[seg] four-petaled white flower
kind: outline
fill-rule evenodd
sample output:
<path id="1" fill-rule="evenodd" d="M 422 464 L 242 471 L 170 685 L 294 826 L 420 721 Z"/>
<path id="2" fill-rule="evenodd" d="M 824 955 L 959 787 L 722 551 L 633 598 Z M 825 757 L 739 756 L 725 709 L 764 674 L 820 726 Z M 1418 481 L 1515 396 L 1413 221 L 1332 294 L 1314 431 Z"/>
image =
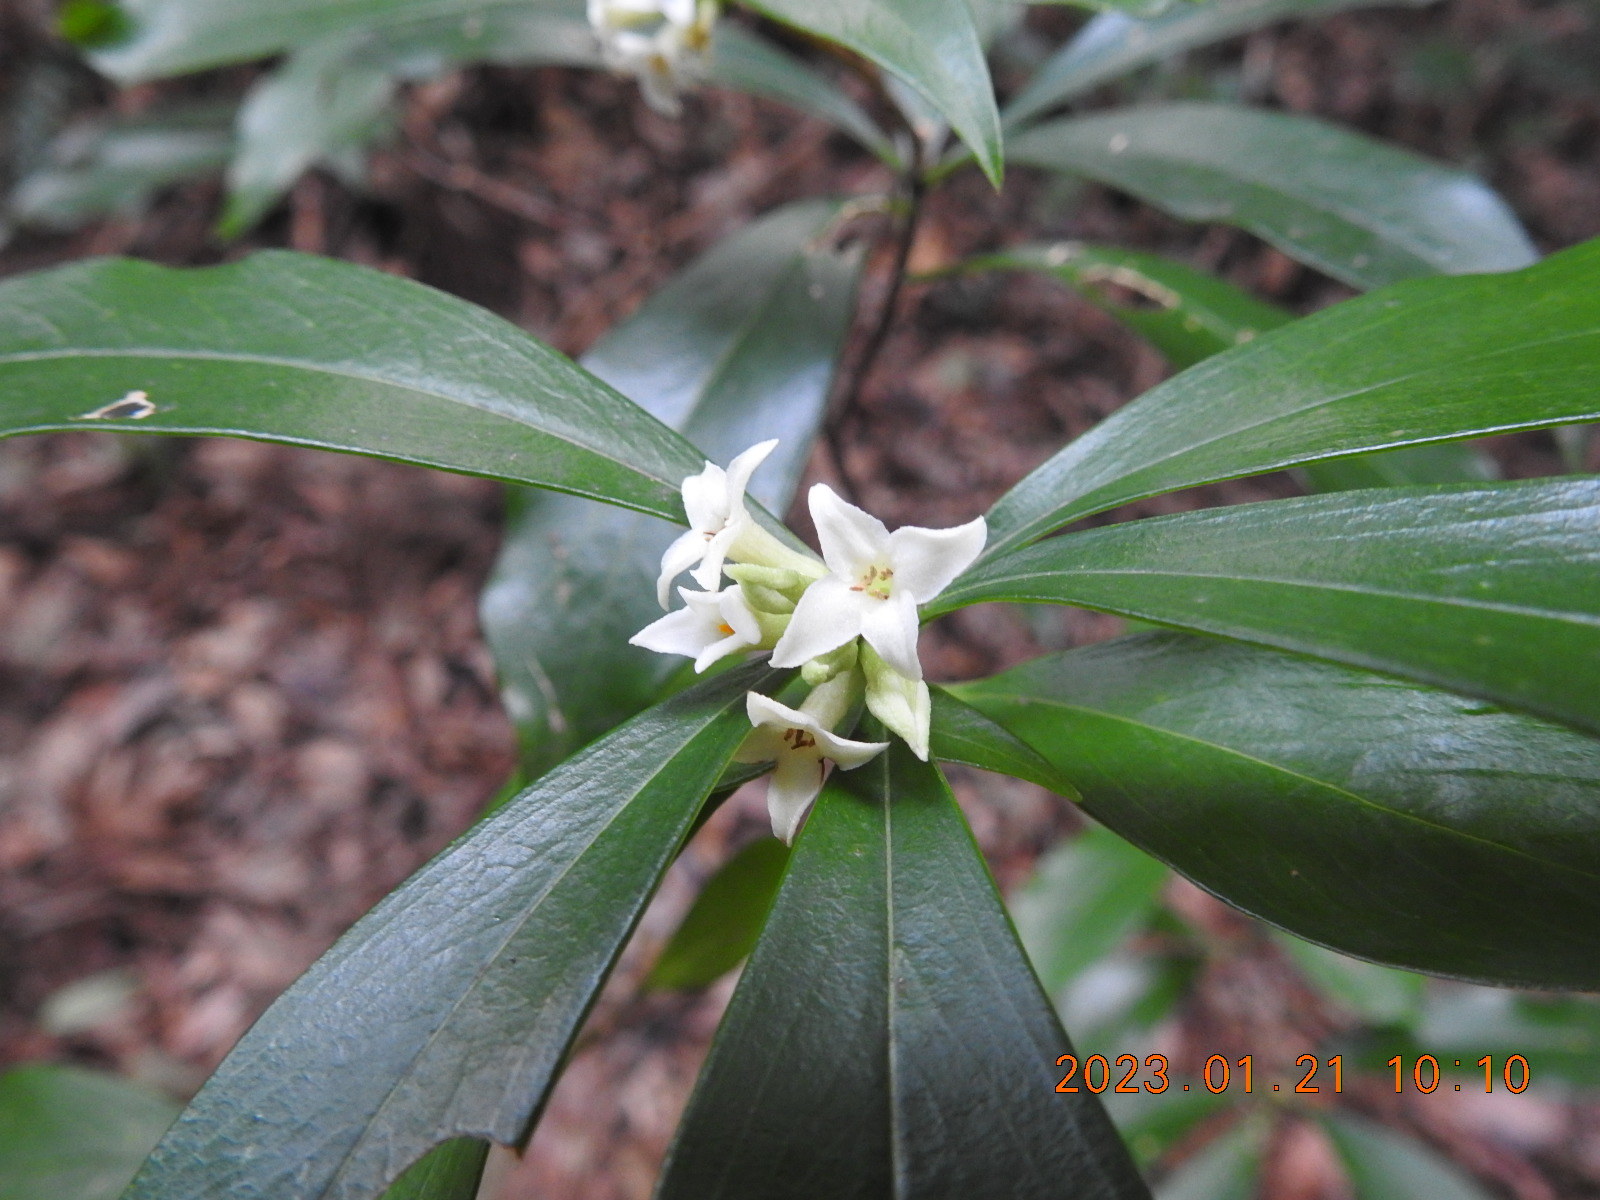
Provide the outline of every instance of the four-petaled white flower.
<path id="1" fill-rule="evenodd" d="M 776 763 L 768 787 L 768 808 L 775 835 L 791 843 L 805 813 L 817 796 L 827 775 L 826 759 L 847 770 L 860 766 L 888 748 L 888 742 L 859 742 L 836 736 L 814 714 L 790 708 L 760 693 L 747 694 L 747 714 L 754 728 L 735 755 L 736 761 L 747 763 Z"/>
<path id="2" fill-rule="evenodd" d="M 716 0 L 588 0 L 588 19 L 600 40 L 603 59 L 612 70 L 638 77 L 646 101 L 657 111 L 670 116 L 681 115 L 680 91 L 704 78 L 717 9 Z"/>
<path id="3" fill-rule="evenodd" d="M 983 517 L 947 530 L 906 526 L 891 532 L 876 518 L 839 498 L 826 484 L 817 484 L 810 490 L 809 501 L 828 575 L 811 584 L 801 597 L 788 627 L 776 645 L 771 661 L 775 667 L 797 667 L 860 636 L 900 675 L 919 682 L 923 676 L 917 653 L 917 605 L 932 599 L 978 556 L 988 535 Z"/>
<path id="4" fill-rule="evenodd" d="M 708 592 L 716 590 L 729 549 L 746 527 L 755 524 L 745 505 L 745 491 L 752 473 L 778 444 L 776 439 L 756 444 L 733 459 L 726 471 L 708 461 L 704 470 L 683 480 L 682 497 L 691 528 L 668 547 L 662 558 L 656 593 L 662 609 L 667 607 L 670 584 L 681 572 L 693 568 L 693 578 Z"/>
<path id="5" fill-rule="evenodd" d="M 695 659 L 695 671 L 702 672 L 714 662 L 728 655 L 759 646 L 763 636 L 758 618 L 748 605 L 739 586 L 735 585 L 720 592 L 699 592 L 678 588 L 686 607 L 671 612 L 647 626 L 629 639 L 631 644 L 662 653 L 682 655 Z"/>

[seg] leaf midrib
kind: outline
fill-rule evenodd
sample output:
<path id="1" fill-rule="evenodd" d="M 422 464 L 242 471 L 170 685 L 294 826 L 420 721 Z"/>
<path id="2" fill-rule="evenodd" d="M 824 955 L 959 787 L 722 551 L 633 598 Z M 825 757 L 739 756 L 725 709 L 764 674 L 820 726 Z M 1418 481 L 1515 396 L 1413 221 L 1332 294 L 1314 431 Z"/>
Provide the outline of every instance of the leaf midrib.
<path id="1" fill-rule="evenodd" d="M 1074 577 L 1099 576 L 1146 576 L 1180 580 L 1193 579 L 1342 593 L 1404 601 L 1424 605 L 1436 605 L 1600 627 L 1600 613 L 1532 608 L 1525 605 L 1482 602 L 1469 598 L 1400 591 L 1394 589 L 1349 583 L 1279 579 L 1272 576 L 1153 568 L 1065 568 L 1058 572 L 1030 572 L 1025 575 L 1005 576 L 986 587 L 999 587 L 1014 583 L 1021 585 L 1037 580 L 1070 580 Z M 980 596 L 976 602 L 996 599 L 1058 601 L 1061 597 L 1041 594 L 1034 595 Z M 1134 603 L 1123 605 L 1083 602 L 1083 607 L 1116 613 L 1136 611 Z"/>
<path id="2" fill-rule="evenodd" d="M 463 986 L 460 994 L 444 1013 L 435 1028 L 418 1048 L 367 1118 L 358 1138 L 340 1158 L 326 1185 L 317 1194 L 318 1200 L 324 1200 L 342 1180 L 346 1167 L 368 1142 L 379 1119 L 389 1106 L 400 1086 L 409 1079 L 416 1064 L 440 1038 L 462 1008 L 476 993 L 507 947 L 532 921 L 539 908 L 601 838 L 607 834 L 635 802 L 728 710 L 725 704 L 680 743 L 615 810 L 538 894 L 526 906 L 521 918 L 512 923 L 505 936 Z"/>
<path id="3" fill-rule="evenodd" d="M 632 464 L 577 436 L 569 429 L 562 429 L 503 411 L 480 399 L 446 393 L 413 381 L 407 382 L 380 374 L 336 367 L 288 356 L 166 349 L 156 350 L 97 348 L 0 354 L 0 371 L 11 364 L 88 358 L 107 359 L 195 360 L 273 367 L 335 377 L 411 393 L 456 405 L 528 428 L 589 452 L 636 473 L 676 489 L 677 481 Z M 558 401 L 566 398 L 541 386 L 538 391 L 549 399 Z"/>

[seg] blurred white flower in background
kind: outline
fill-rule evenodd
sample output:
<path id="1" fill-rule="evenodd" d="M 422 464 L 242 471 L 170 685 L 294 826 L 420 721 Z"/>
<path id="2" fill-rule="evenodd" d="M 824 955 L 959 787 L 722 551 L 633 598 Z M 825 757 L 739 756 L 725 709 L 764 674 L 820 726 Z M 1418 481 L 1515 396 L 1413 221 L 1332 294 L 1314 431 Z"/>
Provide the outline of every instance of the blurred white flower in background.
<path id="1" fill-rule="evenodd" d="M 681 93 L 704 81 L 708 72 L 713 28 L 718 12 L 718 0 L 588 0 L 588 19 L 600 42 L 604 62 L 614 71 L 637 77 L 647 103 L 658 112 L 675 117 L 681 115 Z"/>

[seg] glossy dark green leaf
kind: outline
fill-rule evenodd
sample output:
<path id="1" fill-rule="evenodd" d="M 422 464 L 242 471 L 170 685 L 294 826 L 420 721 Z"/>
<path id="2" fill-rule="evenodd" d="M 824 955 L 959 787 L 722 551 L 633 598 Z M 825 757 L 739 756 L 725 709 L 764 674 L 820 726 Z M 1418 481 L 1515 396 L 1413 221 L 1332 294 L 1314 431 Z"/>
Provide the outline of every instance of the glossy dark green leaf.
<path id="1" fill-rule="evenodd" d="M 1150 342 L 1180 371 L 1292 321 L 1293 314 L 1261 301 L 1222 280 L 1160 256 L 1106 246 L 1064 241 L 1053 245 L 1024 246 L 965 264 L 967 269 L 1029 269 L 1052 274 Z M 1489 481 L 1499 476 L 1492 459 L 1469 447 L 1451 443 L 1439 443 L 1310 464 L 1301 470 L 1313 488 L 1320 491 L 1413 484 Z"/>
<path id="2" fill-rule="evenodd" d="M 777 436 L 781 444 L 753 478 L 750 494 L 777 511 L 787 508 L 819 426 L 839 348 L 849 324 L 861 258 L 816 243 L 840 211 L 837 201 L 807 201 L 783 208 L 728 240 L 674 280 L 584 358 L 585 366 L 669 425 L 683 431 L 721 464 L 758 441 Z M 655 521 L 564 497 L 536 493 L 519 496 L 502 552 L 482 602 L 483 627 L 499 666 L 507 707 L 521 734 L 527 768 L 540 772 L 656 699 L 688 662 L 627 645 L 628 638 L 661 615 L 654 586 L 662 551 L 679 531 Z"/>
<path id="3" fill-rule="evenodd" d="M 1600 245 L 1597 239 L 1520 273 L 1499 276 L 1417 280 L 1335 306 L 1198 365 L 1132 402 L 1042 465 L 997 502 L 990 514 L 988 558 L 1087 515 L 1162 492 L 1372 450 L 1600 419 Z"/>
<path id="4" fill-rule="evenodd" d="M 48 162 L 21 179 L 3 206 L 6 215 L 23 224 L 68 230 L 111 214 L 139 215 L 163 187 L 218 171 L 227 162 L 233 143 L 228 110 L 211 105 L 163 109 L 141 117 L 85 124 L 65 131 L 49 147 Z"/>
<path id="5" fill-rule="evenodd" d="M 780 101 L 833 124 L 892 167 L 898 164 L 899 157 L 888 137 L 855 101 L 835 81 L 829 80 L 777 46 L 731 22 L 721 22 L 716 29 L 714 54 L 709 80 L 718 85 Z"/>
<path id="6" fill-rule="evenodd" d="M 967 0 L 750 0 L 751 6 L 777 20 L 851 49 L 899 77 L 942 115 L 971 148 L 988 177 L 998 186 L 1004 169 L 999 116 L 979 29 Z"/>
<path id="7" fill-rule="evenodd" d="M 387 70 L 351 63 L 341 43 L 322 43 L 297 52 L 254 86 L 239 110 L 237 150 L 227 172 L 229 198 L 219 229 L 224 236 L 236 236 L 255 224 L 305 171 L 320 163 L 341 164 L 353 157 L 358 163 L 368 143 L 381 131 L 399 83 Z"/>
<path id="8" fill-rule="evenodd" d="M 1077 800 L 1077 794 L 1071 783 L 1036 751 L 1000 725 L 942 688 L 931 688 L 932 712 L 930 735 L 930 756 L 937 761 L 962 764 L 1032 782 L 1065 798 Z"/>
<path id="9" fill-rule="evenodd" d="M 1451 687 L 1600 733 L 1600 477 L 1567 477 L 1556 480 L 1447 487 L 1362 490 L 1179 514 L 1070 534 L 1012 552 L 973 569 L 926 608 L 932 614 L 983 601 L 1050 601 L 1117 613 L 1145 621 L 1263 644 Z"/>
<path id="10" fill-rule="evenodd" d="M 92 56 L 97 68 L 124 82 L 184 73 L 229 63 L 259 58 L 335 36 L 428 19 L 469 21 L 507 9 L 541 8 L 541 0 L 277 0 L 273 4 L 254 0 L 120 0 L 131 30 L 130 35 L 100 49 Z"/>
<path id="11" fill-rule="evenodd" d="M 377 906 L 285 993 L 238 1044 L 159 1146 L 128 1192 L 129 1200 L 373 1196 L 438 1142 L 468 1135 L 513 1144 L 529 1131 L 581 1022 L 641 911 L 690 828 L 703 799 L 749 727 L 742 698 L 761 668 L 746 668 L 720 677 L 653 709 L 566 763 L 474 828 Z"/>
<path id="12" fill-rule="evenodd" d="M 1527 266 L 1538 257 L 1520 224 L 1493 191 L 1472 175 L 1310 118 L 1199 102 L 1145 106 L 1043 123 L 1007 140 L 1009 161 L 1063 171 L 1115 186 L 1184 219 L 1237 225 L 1254 233 L 1298 259 L 1356 287 L 1371 288 L 1426 275 L 1510 270 Z"/>
<path id="13" fill-rule="evenodd" d="M 473 1138 L 458 1138 L 437 1146 L 410 1168 L 383 1193 L 383 1200 L 476 1200 L 489 1150 L 488 1142 Z"/>
<path id="14" fill-rule="evenodd" d="M 1017 943 L 970 834 L 938 773 L 898 744 L 882 758 L 839 778 L 856 790 L 828 787 L 803 830 L 766 930 L 739 984 L 679 1131 L 658 1194 L 659 1200 L 781 1200 L 992 1195 L 1002 1179 L 1006 1196 L 1104 1200 L 1147 1195 L 1108 1120 L 1091 1094 L 1056 1094 L 1056 1058 L 1070 1048 Z"/>
<path id="15" fill-rule="evenodd" d="M 1260 1115 L 1252 1114 L 1208 1145 L 1161 1183 L 1156 1190 L 1156 1200 L 1255 1200 L 1259 1190 L 1260 1178 L 1270 1125 Z"/>
<path id="16" fill-rule="evenodd" d="M 1107 12 L 1091 20 L 1065 47 L 1045 62 L 1001 113 L 1007 125 L 1024 122 L 1129 72 L 1195 48 L 1219 42 L 1276 22 L 1357 8 L 1402 3 L 1421 5 L 1433 0 L 1210 0 L 1204 3 L 1180 3 L 1158 17 L 1141 20 L 1122 12 Z"/>
<path id="17" fill-rule="evenodd" d="M 95 428 L 144 433 L 232 435 L 365 454 L 568 491 L 681 521 L 679 484 L 704 461 L 689 443 L 561 355 L 485 310 L 420 285 L 340 261 L 268 251 L 226 266 L 176 270 L 128 260 L 96 260 L 0 282 L 0 435 Z"/>
<path id="18" fill-rule="evenodd" d="M 779 839 L 767 837 L 751 843 L 725 863 L 707 883 L 646 978 L 644 986 L 650 989 L 693 989 L 708 986 L 742 962 L 753 949 L 788 861 L 789 849 Z"/>
<path id="19" fill-rule="evenodd" d="M 1320 944 L 1381 963 L 1501 983 L 1593 989 L 1600 985 L 1600 965 L 1590 950 L 1600 929 L 1600 741 L 1480 702 L 1298 657 L 1180 635 L 1146 634 L 1043 659 L 960 689 L 965 697 L 1026 739 L 1080 785 L 1086 809 L 1109 827 L 1237 906 Z"/>
<path id="20" fill-rule="evenodd" d="M 1092 827 L 1042 858 L 1026 885 L 1011 897 L 1010 908 L 1019 936 L 1047 993 L 1055 996 L 1151 918 L 1169 874 L 1165 865 L 1105 828 Z"/>
<path id="21" fill-rule="evenodd" d="M 177 1114 L 179 1108 L 160 1094 L 109 1075 L 65 1066 L 37 1065 L 16 1068 L 0 1076 L 0 1195 L 7 1200 L 115 1200 L 143 1160 Z"/>
<path id="22" fill-rule="evenodd" d="M 1355 1200 L 1490 1200 L 1491 1194 L 1458 1167 L 1420 1143 L 1377 1124 L 1348 1114 L 1323 1114 L 1319 1121 L 1331 1142 L 1353 1188 Z"/>

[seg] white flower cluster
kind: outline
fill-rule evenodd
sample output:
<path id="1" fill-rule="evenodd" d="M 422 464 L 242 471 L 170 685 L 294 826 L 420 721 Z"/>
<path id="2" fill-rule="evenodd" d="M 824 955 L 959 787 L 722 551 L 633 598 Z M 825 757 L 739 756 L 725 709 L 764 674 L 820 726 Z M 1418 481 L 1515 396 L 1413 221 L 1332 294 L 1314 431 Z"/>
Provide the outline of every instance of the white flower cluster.
<path id="1" fill-rule="evenodd" d="M 588 0 L 588 19 L 599 40 L 604 61 L 613 71 L 637 77 L 646 101 L 657 111 L 673 117 L 681 114 L 681 92 L 705 79 L 708 69 L 713 27 L 718 13 L 718 0 Z"/>
<path id="2" fill-rule="evenodd" d="M 823 559 L 791 549 L 756 522 L 745 505 L 748 479 L 778 443 L 768 440 L 737 456 L 725 471 L 713 464 L 683 481 L 683 500 L 691 528 L 669 547 L 662 559 L 657 598 L 665 609 L 672 582 L 686 570 L 702 590 L 678 589 L 686 604 L 642 629 L 630 642 L 655 651 L 692 657 L 698 672 L 731 653 L 769 651 L 775 667 L 798 667 L 812 690 L 796 710 L 754 692 L 746 699 L 753 730 L 738 753 L 739 762 L 775 764 L 767 799 L 775 833 L 789 842 L 822 785 L 830 762 L 851 770 L 885 750 L 889 743 L 851 741 L 832 732 L 864 696 L 866 708 L 927 760 L 931 703 L 917 651 L 918 605 L 936 596 L 981 553 L 988 532 L 982 518 L 952 529 L 904 527 L 894 531 L 818 483 L 808 496 Z"/>

